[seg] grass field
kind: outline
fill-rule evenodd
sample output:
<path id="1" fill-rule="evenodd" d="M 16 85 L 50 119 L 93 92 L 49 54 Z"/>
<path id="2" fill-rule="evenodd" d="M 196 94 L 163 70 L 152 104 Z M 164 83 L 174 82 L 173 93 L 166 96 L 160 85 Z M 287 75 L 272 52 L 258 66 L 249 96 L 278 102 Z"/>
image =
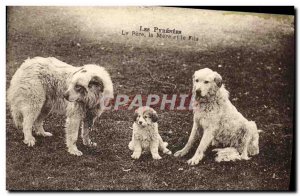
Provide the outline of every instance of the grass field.
<path id="1" fill-rule="evenodd" d="M 7 189 L 12 190 L 288 190 L 290 183 L 290 172 L 293 140 L 294 82 L 295 61 L 294 46 L 294 32 L 293 17 L 269 15 L 241 14 L 192 10 L 188 20 L 183 16 L 187 9 L 181 9 L 174 17 L 173 10 L 166 12 L 164 8 L 139 10 L 135 12 L 121 8 L 115 9 L 110 8 L 98 10 L 93 8 L 28 8 L 8 8 L 7 66 L 7 89 L 13 74 L 23 61 L 29 57 L 41 56 L 45 57 L 52 56 L 75 66 L 91 63 L 95 63 L 106 67 L 110 73 L 114 84 L 115 94 L 135 95 L 162 94 L 183 94 L 191 92 L 192 82 L 191 77 L 195 70 L 208 67 L 220 73 L 229 92 L 231 101 L 246 118 L 256 121 L 259 128 L 265 131 L 260 136 L 260 154 L 247 161 L 216 163 L 210 148 L 201 163 L 195 167 L 188 166 L 186 162 L 193 154 L 194 150 L 184 158 L 179 159 L 172 156 L 163 155 L 163 159 L 158 161 L 152 159 L 149 154 L 144 155 L 138 160 L 132 160 L 127 146 L 130 141 L 133 111 L 122 110 L 116 111 L 106 111 L 97 122 L 92 136 L 99 146 L 91 150 L 83 146 L 80 139 L 77 146 L 85 154 L 80 158 L 68 154 L 64 142 L 64 117 L 53 114 L 45 121 L 45 130 L 54 134 L 51 138 L 36 137 L 37 143 L 32 149 L 24 145 L 22 132 L 14 127 L 8 106 L 6 112 L 6 154 Z M 182 148 L 187 141 L 192 125 L 192 111 L 161 111 L 157 108 L 159 116 L 159 128 L 163 139 L 169 143 L 169 148 L 174 152 Z M 165 42 L 157 39 L 153 40 L 134 38 L 125 39 L 119 35 L 122 28 L 134 29 L 141 24 L 167 26 L 183 29 L 188 33 L 194 33 L 202 39 L 198 42 Z M 176 87 L 159 82 L 157 80 L 175 84 Z M 144 19 L 139 22 L 139 15 Z"/>

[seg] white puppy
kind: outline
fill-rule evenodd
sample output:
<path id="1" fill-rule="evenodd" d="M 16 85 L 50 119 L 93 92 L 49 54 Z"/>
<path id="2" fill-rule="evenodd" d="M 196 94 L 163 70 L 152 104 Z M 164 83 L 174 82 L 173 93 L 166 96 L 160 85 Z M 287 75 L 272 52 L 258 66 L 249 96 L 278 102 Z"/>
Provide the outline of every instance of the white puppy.
<path id="1" fill-rule="evenodd" d="M 155 110 L 149 107 L 145 106 L 146 107 L 141 107 L 136 110 L 134 115 L 134 119 L 132 139 L 129 144 L 129 149 L 133 151 L 133 154 L 130 156 L 134 159 L 139 159 L 143 150 L 150 150 L 150 151 L 152 155 L 153 159 L 161 159 L 161 157 L 158 152 L 159 148 L 163 153 L 168 154 L 172 154 L 172 152 L 168 149 L 167 148 L 168 143 L 163 141 L 158 131 L 158 126 L 157 119 L 158 121 L 158 116 Z"/>
<path id="2" fill-rule="evenodd" d="M 195 104 L 193 109 L 194 113 L 194 118 L 193 127 L 187 143 L 183 149 L 175 153 L 175 156 L 180 157 L 187 154 L 195 141 L 199 136 L 199 128 L 203 128 L 203 135 L 195 154 L 187 163 L 191 165 L 196 165 L 201 161 L 207 148 L 211 144 L 215 146 L 219 145 L 237 148 L 236 149 L 241 155 L 241 159 L 248 160 L 248 153 L 251 155 L 255 155 L 259 153 L 259 131 L 254 121 L 249 121 L 240 113 L 237 110 L 232 104 L 229 99 L 229 94 L 222 83 L 222 78 L 218 73 L 206 68 L 194 72 L 193 81 L 193 94 L 195 98 Z"/>
<path id="3" fill-rule="evenodd" d="M 90 140 L 89 133 L 93 125 L 96 118 L 100 116 L 103 111 L 105 105 L 108 100 L 113 97 L 113 87 L 111 79 L 107 71 L 102 67 L 95 65 L 85 65 L 82 67 L 74 67 L 52 57 L 48 58 L 37 57 L 26 60 L 16 72 L 12 78 L 8 92 L 8 99 L 13 119 L 17 127 L 23 127 L 24 139 L 24 143 L 32 147 L 35 143 L 35 139 L 32 134 L 32 128 L 34 127 L 37 135 L 48 136 L 52 136 L 52 134 L 44 131 L 43 122 L 50 112 L 54 112 L 62 114 L 66 114 L 66 143 L 69 153 L 80 156 L 83 153 L 77 149 L 76 143 L 80 126 L 82 123 L 82 136 L 84 145 L 93 146 L 97 145 Z"/>

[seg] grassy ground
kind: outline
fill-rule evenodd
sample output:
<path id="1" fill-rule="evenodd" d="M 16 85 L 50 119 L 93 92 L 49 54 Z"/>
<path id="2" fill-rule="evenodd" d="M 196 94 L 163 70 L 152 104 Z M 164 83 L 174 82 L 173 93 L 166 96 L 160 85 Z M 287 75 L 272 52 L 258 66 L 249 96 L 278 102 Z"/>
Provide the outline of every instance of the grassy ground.
<path id="1" fill-rule="evenodd" d="M 132 160 L 127 145 L 130 140 L 133 111 L 108 111 L 97 121 L 92 136 L 99 145 L 94 149 L 87 149 L 79 139 L 78 147 L 85 154 L 81 157 L 68 155 L 64 142 L 64 117 L 53 114 L 45 121 L 45 129 L 55 135 L 51 138 L 36 137 L 38 143 L 32 148 L 26 147 L 22 142 L 23 134 L 14 127 L 8 107 L 6 120 L 7 146 L 7 189 L 12 190 L 285 190 L 289 189 L 293 134 L 294 86 L 294 41 L 293 26 L 290 18 L 281 19 L 239 15 L 206 12 L 205 16 L 210 18 L 207 23 L 200 23 L 203 39 L 196 44 L 188 43 L 171 43 L 166 42 L 162 45 L 160 40 L 152 42 L 148 40 L 124 40 L 111 32 L 87 33 L 87 28 L 80 28 L 86 15 L 75 12 L 63 17 L 64 10 L 56 12 L 36 9 L 9 9 L 7 51 L 7 87 L 12 76 L 25 58 L 37 56 L 52 56 L 75 66 L 91 63 L 96 63 L 107 68 L 111 75 L 115 89 L 115 94 L 133 95 L 138 94 L 182 94 L 189 93 L 192 85 L 191 78 L 194 71 L 204 67 L 208 67 L 220 73 L 223 77 L 233 103 L 246 118 L 256 121 L 259 128 L 265 131 L 260 136 L 260 154 L 249 161 L 242 161 L 226 163 L 216 163 L 210 148 L 207 152 L 206 156 L 200 164 L 194 167 L 188 166 L 186 162 L 192 155 L 194 151 L 182 159 L 164 155 L 162 160 L 154 161 L 149 154 L 144 155 L 138 160 Z M 192 111 L 161 111 L 156 107 L 160 117 L 159 124 L 161 136 L 170 144 L 169 148 L 174 152 L 182 148 L 187 141 L 192 124 Z M 214 18 L 236 20 L 236 26 L 231 22 L 229 27 Z M 176 88 L 153 80 L 153 78 L 175 84 Z M 110 31 L 107 25 L 105 30 Z M 152 72 L 152 78 L 148 71 Z"/>

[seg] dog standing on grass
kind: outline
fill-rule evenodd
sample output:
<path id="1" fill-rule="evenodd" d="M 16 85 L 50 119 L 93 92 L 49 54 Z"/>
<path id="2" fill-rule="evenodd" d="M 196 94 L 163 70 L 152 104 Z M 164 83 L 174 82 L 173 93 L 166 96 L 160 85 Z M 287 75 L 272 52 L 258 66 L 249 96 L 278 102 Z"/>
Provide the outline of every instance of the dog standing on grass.
<path id="1" fill-rule="evenodd" d="M 240 155 L 239 159 L 249 160 L 248 154 L 255 155 L 259 153 L 259 131 L 254 121 L 249 121 L 240 113 L 237 110 L 229 100 L 229 94 L 222 83 L 222 77 L 217 73 L 208 68 L 204 68 L 195 72 L 193 76 L 193 92 L 195 99 L 195 105 L 193 109 L 194 113 L 194 118 L 193 127 L 187 143 L 183 149 L 174 154 L 177 158 L 186 155 L 189 151 L 194 143 L 199 137 L 199 128 L 203 128 L 203 135 L 195 154 L 192 158 L 188 160 L 188 164 L 195 165 L 201 161 L 204 155 L 205 150 L 211 145 L 217 146 L 221 145 L 224 147 L 233 147 Z M 217 149 L 221 157 L 228 157 L 220 154 L 226 153 L 231 154 L 235 154 L 232 148 L 228 148 L 223 150 Z M 232 159 L 236 159 L 235 155 Z"/>
<path id="2" fill-rule="evenodd" d="M 92 142 L 89 136 L 89 133 L 97 117 L 99 117 L 103 111 L 105 106 L 110 98 L 113 98 L 113 85 L 109 73 L 102 67 L 90 64 L 82 67 L 74 67 L 52 57 L 48 58 L 36 57 L 35 58 L 26 60 L 15 73 L 11 81 L 7 96 L 14 122 L 18 128 L 23 128 L 24 138 L 23 142 L 29 146 L 35 146 L 35 139 L 32 134 L 32 130 L 34 126 L 37 135 L 48 136 L 52 136 L 52 134 L 44 130 L 43 126 L 43 122 L 49 113 L 53 113 L 66 114 L 66 142 L 68 153 L 79 156 L 83 153 L 77 149 L 76 143 L 80 126 L 82 123 L 82 134 L 83 144 L 89 146 L 96 146 L 96 143 Z"/>
<path id="3" fill-rule="evenodd" d="M 141 107 L 136 110 L 134 115 L 134 119 L 132 139 L 129 144 L 129 149 L 133 151 L 133 154 L 130 156 L 134 159 L 139 159 L 143 150 L 150 150 L 150 151 L 152 155 L 153 159 L 161 159 L 161 157 L 158 152 L 160 149 L 163 153 L 168 154 L 172 154 L 172 152 L 168 149 L 167 148 L 168 143 L 163 141 L 158 131 L 158 126 L 157 119 L 158 121 L 158 116 L 155 110 L 147 106 L 143 107 Z"/>

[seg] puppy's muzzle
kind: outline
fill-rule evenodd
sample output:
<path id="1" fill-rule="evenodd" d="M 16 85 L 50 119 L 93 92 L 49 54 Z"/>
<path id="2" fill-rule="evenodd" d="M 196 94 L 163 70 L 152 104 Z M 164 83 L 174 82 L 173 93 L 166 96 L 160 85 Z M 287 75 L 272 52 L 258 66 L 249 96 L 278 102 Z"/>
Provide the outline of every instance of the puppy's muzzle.
<path id="1" fill-rule="evenodd" d="M 64 98 L 69 101 L 69 93 L 67 92 L 66 91 L 63 95 Z"/>

